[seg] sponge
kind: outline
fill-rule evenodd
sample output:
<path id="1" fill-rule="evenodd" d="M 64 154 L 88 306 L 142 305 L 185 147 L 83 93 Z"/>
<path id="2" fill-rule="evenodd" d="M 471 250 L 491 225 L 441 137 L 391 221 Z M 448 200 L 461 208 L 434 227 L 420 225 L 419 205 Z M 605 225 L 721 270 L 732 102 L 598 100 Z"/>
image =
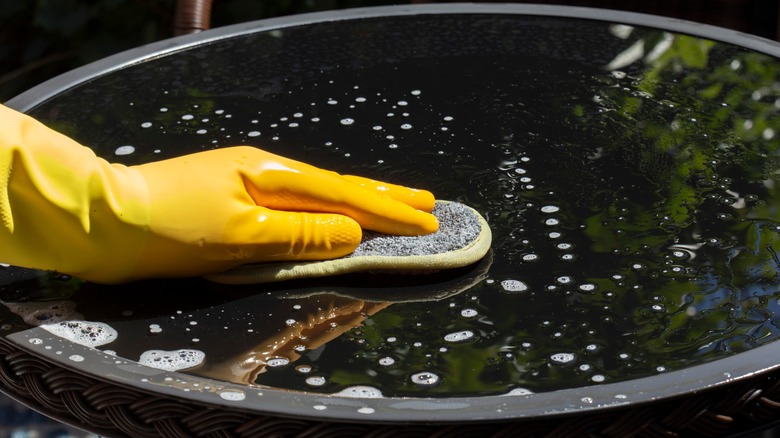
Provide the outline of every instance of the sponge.
<path id="1" fill-rule="evenodd" d="M 283 281 L 297 279 L 322 277 L 361 272 L 425 273 L 468 266 L 480 260 L 489 250 L 492 237 L 490 229 L 485 219 L 475 210 L 461 203 L 445 201 L 437 201 L 431 213 L 439 220 L 439 229 L 431 234 L 419 236 L 397 236 L 365 231 L 361 242 L 354 252 L 342 258 L 320 261 L 260 263 L 243 265 L 224 272 L 207 276 L 210 281 L 226 284 L 251 284 Z"/>

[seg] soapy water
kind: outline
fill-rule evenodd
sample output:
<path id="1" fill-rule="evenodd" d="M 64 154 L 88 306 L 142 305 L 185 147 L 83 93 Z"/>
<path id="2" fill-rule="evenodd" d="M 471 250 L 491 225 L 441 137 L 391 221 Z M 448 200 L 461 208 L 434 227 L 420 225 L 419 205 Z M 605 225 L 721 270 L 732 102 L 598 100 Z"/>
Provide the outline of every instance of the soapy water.
<path id="1" fill-rule="evenodd" d="M 46 324 L 55 324 L 66 321 L 84 319 L 83 315 L 76 311 L 76 302 L 68 300 L 58 300 L 39 302 L 34 301 L 22 302 L 2 302 L 2 304 L 15 314 L 19 316 L 29 325 L 38 326 Z"/>
<path id="2" fill-rule="evenodd" d="M 199 350 L 187 349 L 181 349 L 173 351 L 155 350 L 150 350 L 143 352 L 138 360 L 139 363 L 150 367 L 168 371 L 175 371 L 184 370 L 195 367 L 201 364 L 205 358 L 205 353 Z"/>
<path id="3" fill-rule="evenodd" d="M 100 322 L 70 320 L 61 322 L 54 324 L 43 324 L 40 327 L 55 335 L 77 344 L 89 347 L 95 347 L 111 343 L 117 338 L 118 332 L 107 324 Z"/>

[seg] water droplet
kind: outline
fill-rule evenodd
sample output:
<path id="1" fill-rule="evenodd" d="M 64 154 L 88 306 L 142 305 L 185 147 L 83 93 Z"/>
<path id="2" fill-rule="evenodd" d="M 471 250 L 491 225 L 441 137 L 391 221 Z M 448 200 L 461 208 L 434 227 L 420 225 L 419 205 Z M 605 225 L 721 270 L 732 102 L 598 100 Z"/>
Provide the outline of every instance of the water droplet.
<path id="1" fill-rule="evenodd" d="M 394 359 L 391 357 L 382 357 L 384 358 L 380 358 L 378 362 L 379 362 L 380 365 L 387 366 L 393 365 L 395 363 L 395 359 Z"/>
<path id="2" fill-rule="evenodd" d="M 437 384 L 440 380 L 439 376 L 433 373 L 429 372 L 422 372 L 412 375 L 411 378 L 412 382 L 420 386 L 433 386 Z"/>
<path id="3" fill-rule="evenodd" d="M 470 339 L 474 337 L 474 333 L 469 330 L 462 331 L 450 333 L 444 336 L 444 340 L 448 342 L 463 342 Z"/>
<path id="4" fill-rule="evenodd" d="M 258 131 L 251 131 L 247 133 L 248 138 L 249 137 L 256 137 L 260 135 L 262 134 Z"/>
<path id="5" fill-rule="evenodd" d="M 528 389 L 524 388 L 514 388 L 504 395 L 509 396 L 519 396 L 530 395 L 534 394 L 534 392 Z"/>
<path id="6" fill-rule="evenodd" d="M 470 318 L 474 317 L 478 315 L 478 313 L 476 310 L 472 309 L 463 309 L 461 312 L 461 316 L 468 318 Z"/>
<path id="7" fill-rule="evenodd" d="M 383 396 L 380 390 L 376 388 L 369 386 L 358 385 L 346 388 L 335 394 L 346 397 L 359 398 L 382 398 Z"/>
<path id="8" fill-rule="evenodd" d="M 504 290 L 508 292 L 523 292 L 529 289 L 528 287 L 523 281 L 509 279 L 501 281 L 501 285 Z"/>
<path id="9" fill-rule="evenodd" d="M 350 118 L 343 118 L 345 119 L 341 119 L 340 123 L 343 125 L 351 125 L 355 122 L 354 119 Z"/>
<path id="10" fill-rule="evenodd" d="M 223 391 L 219 393 L 219 394 L 222 399 L 230 401 L 241 401 L 245 400 L 246 397 L 244 392 L 240 391 Z"/>
<path id="11" fill-rule="evenodd" d="M 270 367 L 279 367 L 288 365 L 291 361 L 287 358 L 283 357 L 277 357 L 275 358 L 271 358 L 267 360 L 267 365 Z"/>
<path id="12" fill-rule="evenodd" d="M 408 130 L 412 128 L 412 125 L 407 123 L 408 124 L 403 124 L 401 125 L 401 129 Z"/>
<path id="13" fill-rule="evenodd" d="M 319 376 L 313 376 L 305 379 L 305 381 L 308 385 L 313 386 L 321 386 L 325 384 L 327 380 L 323 377 Z"/>
<path id="14" fill-rule="evenodd" d="M 115 155 L 123 156 L 125 155 L 129 155 L 135 152 L 135 147 L 130 145 L 119 146 L 115 151 Z"/>

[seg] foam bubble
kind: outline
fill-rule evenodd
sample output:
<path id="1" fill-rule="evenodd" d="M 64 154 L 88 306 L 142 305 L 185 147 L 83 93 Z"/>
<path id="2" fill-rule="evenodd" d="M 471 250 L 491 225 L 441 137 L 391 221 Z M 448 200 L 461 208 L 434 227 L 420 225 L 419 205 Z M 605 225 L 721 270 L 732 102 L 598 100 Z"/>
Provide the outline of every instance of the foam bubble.
<path id="1" fill-rule="evenodd" d="M 504 395 L 509 396 L 518 396 L 529 395 L 534 394 L 534 392 L 528 389 L 524 388 L 514 388 Z"/>
<path id="2" fill-rule="evenodd" d="M 246 396 L 244 392 L 238 391 L 227 390 L 219 393 L 220 397 L 225 400 L 232 401 L 241 401 L 245 400 Z"/>
<path id="3" fill-rule="evenodd" d="M 575 355 L 570 353 L 557 353 L 550 356 L 551 361 L 557 364 L 566 364 L 575 360 Z"/>
<path id="4" fill-rule="evenodd" d="M 478 312 L 474 309 L 469 309 L 463 309 L 461 312 L 461 316 L 469 318 L 474 317 L 478 315 Z"/>
<path id="5" fill-rule="evenodd" d="M 517 280 L 509 279 L 501 281 L 501 285 L 504 290 L 508 292 L 523 292 L 528 290 L 528 286 L 524 282 Z"/>
<path id="6" fill-rule="evenodd" d="M 308 385 L 313 386 L 321 386 L 325 384 L 327 380 L 323 377 L 319 376 L 313 376 L 305 379 L 305 381 Z"/>
<path id="7" fill-rule="evenodd" d="M 64 321 L 54 324 L 45 324 L 40 327 L 55 335 L 77 344 L 89 347 L 95 347 L 113 342 L 117 337 L 117 331 L 105 323 L 73 320 L 74 321 Z"/>
<path id="8" fill-rule="evenodd" d="M 356 386 L 348 387 L 335 394 L 346 397 L 359 398 L 382 398 L 383 396 L 380 390 L 370 386 L 358 385 Z"/>
<path id="9" fill-rule="evenodd" d="M 145 351 L 141 356 L 139 360 L 140 363 L 151 367 L 168 371 L 175 371 L 194 367 L 200 365 L 203 361 L 206 354 L 198 350 L 184 349 L 174 351 L 154 350 Z"/>
<path id="10" fill-rule="evenodd" d="M 412 382 L 418 385 L 423 386 L 433 386 L 437 384 L 440 380 L 439 376 L 433 373 L 429 372 L 421 372 L 413 375 L 411 377 Z"/>
<path id="11" fill-rule="evenodd" d="M 274 357 L 276 358 L 271 358 L 267 360 L 267 365 L 270 367 L 279 367 L 287 365 L 290 363 L 290 359 L 283 357 Z"/>
<path id="12" fill-rule="evenodd" d="M 444 336 L 444 340 L 448 342 L 462 342 L 470 339 L 474 337 L 474 333 L 469 330 L 464 330 L 462 331 L 450 333 Z"/>
<path id="13" fill-rule="evenodd" d="M 351 125 L 354 123 L 354 119 L 350 118 L 343 118 L 345 119 L 341 119 L 340 123 L 343 125 Z"/>

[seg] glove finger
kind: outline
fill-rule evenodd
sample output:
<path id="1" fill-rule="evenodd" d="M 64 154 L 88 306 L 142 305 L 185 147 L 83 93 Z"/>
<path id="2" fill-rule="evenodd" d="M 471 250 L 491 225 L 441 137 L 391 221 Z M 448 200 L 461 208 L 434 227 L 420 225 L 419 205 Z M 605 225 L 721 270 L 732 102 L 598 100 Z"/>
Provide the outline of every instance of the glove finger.
<path id="1" fill-rule="evenodd" d="M 344 179 L 372 191 L 386 195 L 393 199 L 408 205 L 416 209 L 429 212 L 433 209 L 435 202 L 434 196 L 430 191 L 417 189 L 353 175 L 341 175 Z"/>
<path id="2" fill-rule="evenodd" d="M 353 252 L 360 242 L 362 234 L 361 226 L 349 217 L 336 214 L 280 211 L 267 209 L 262 207 L 256 207 L 240 220 L 241 224 L 229 227 L 232 236 L 229 240 L 247 242 L 247 246 L 254 247 L 249 261 L 255 262 L 293 260 L 323 260 L 341 257 Z"/>
<path id="3" fill-rule="evenodd" d="M 326 171 L 310 165 L 280 158 L 278 163 L 271 167 L 261 167 L 251 174 L 245 176 L 245 187 L 257 205 L 277 210 L 336 213 L 352 217 L 363 228 L 395 235 L 418 235 L 431 233 L 438 229 L 438 222 L 434 216 L 396 200 L 389 196 L 351 182 L 334 172 Z"/>

